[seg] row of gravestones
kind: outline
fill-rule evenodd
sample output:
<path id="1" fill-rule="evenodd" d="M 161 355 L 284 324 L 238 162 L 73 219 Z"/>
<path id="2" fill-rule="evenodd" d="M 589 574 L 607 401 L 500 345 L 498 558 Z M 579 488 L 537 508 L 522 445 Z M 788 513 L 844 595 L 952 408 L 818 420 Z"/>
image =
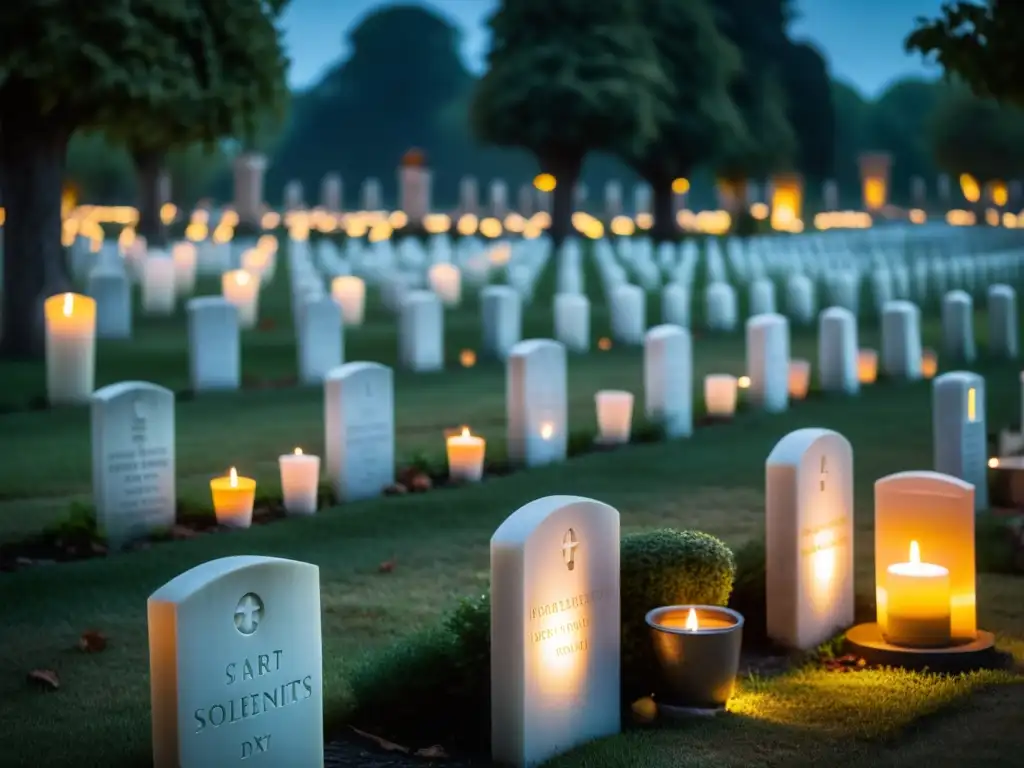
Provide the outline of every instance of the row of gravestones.
<path id="1" fill-rule="evenodd" d="M 148 603 L 154 763 L 157 768 L 211 766 L 260 755 L 262 765 L 301 768 L 323 765 L 323 695 L 319 569 L 315 565 L 268 557 L 236 556 L 207 562 L 177 577 L 153 593 Z M 526 768 L 594 738 L 617 733 L 620 728 L 620 679 L 619 512 L 605 503 L 575 496 L 552 496 L 532 501 L 505 519 L 491 538 L 491 662 L 492 752 L 496 763 Z M 811 428 L 790 433 L 777 444 L 766 461 L 766 562 L 768 630 L 772 638 L 793 648 L 810 649 L 854 622 L 854 558 L 853 449 L 839 433 Z M 930 496 L 956 497 L 970 505 L 971 485 L 936 472 L 904 472 L 876 482 L 876 506 L 882 490 L 916 498 L 921 506 Z"/>

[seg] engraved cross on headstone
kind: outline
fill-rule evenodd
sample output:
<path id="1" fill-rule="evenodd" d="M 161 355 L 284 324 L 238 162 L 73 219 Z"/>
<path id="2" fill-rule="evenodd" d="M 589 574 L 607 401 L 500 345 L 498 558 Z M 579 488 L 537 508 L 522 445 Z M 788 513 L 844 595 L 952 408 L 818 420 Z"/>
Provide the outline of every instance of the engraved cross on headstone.
<path id="1" fill-rule="evenodd" d="M 566 532 L 563 538 L 562 548 L 563 556 L 568 570 L 573 570 L 575 563 L 575 551 L 579 544 L 574 529 L 570 528 Z"/>
<path id="2" fill-rule="evenodd" d="M 251 635 L 256 631 L 263 615 L 264 607 L 259 597 L 252 592 L 242 597 L 237 606 L 234 615 L 234 622 L 239 632 L 244 635 Z"/>

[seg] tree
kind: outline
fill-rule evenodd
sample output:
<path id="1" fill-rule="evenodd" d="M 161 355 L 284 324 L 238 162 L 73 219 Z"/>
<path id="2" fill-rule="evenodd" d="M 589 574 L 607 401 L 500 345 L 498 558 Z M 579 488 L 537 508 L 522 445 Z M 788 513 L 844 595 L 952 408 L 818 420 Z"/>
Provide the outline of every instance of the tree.
<path id="1" fill-rule="evenodd" d="M 551 236 L 557 244 L 569 233 L 574 191 L 584 158 L 590 151 L 603 149 L 629 152 L 630 143 L 640 147 L 656 138 L 661 113 L 671 101 L 672 87 L 659 68 L 656 50 L 639 18 L 637 1 L 625 0 L 504 0 L 489 21 L 492 36 L 487 72 L 478 83 L 471 106 L 471 125 L 480 140 L 501 146 L 525 148 L 535 155 L 542 170 L 553 175 L 557 183 L 553 196 Z"/>
<path id="2" fill-rule="evenodd" d="M 978 95 L 991 97 L 999 101 L 1024 106 L 1024 4 L 1017 0 L 988 0 L 988 2 L 965 2 L 945 3 L 938 18 L 918 18 L 915 28 L 905 41 L 907 51 L 916 51 L 926 56 L 934 55 L 948 76 L 958 76 Z"/>
<path id="3" fill-rule="evenodd" d="M 825 58 L 815 47 L 806 43 L 790 43 L 783 50 L 779 72 L 780 82 L 785 93 L 787 118 L 797 139 L 794 161 L 797 167 L 808 178 L 820 182 L 835 175 L 835 139 L 837 127 L 835 112 L 831 98 L 831 83 Z"/>
<path id="4" fill-rule="evenodd" d="M 669 108 L 658 113 L 660 117 L 656 139 L 639 146 L 630 139 L 623 153 L 624 158 L 651 187 L 653 195 L 654 225 L 652 235 L 657 241 L 668 239 L 675 233 L 672 183 L 677 178 L 689 178 L 696 167 L 717 153 L 722 147 L 739 140 L 743 130 L 742 120 L 729 95 L 729 82 L 738 74 L 741 64 L 739 51 L 718 33 L 712 14 L 702 0 L 646 0 L 641 8 L 642 20 L 655 44 L 660 68 L 674 86 Z"/>
<path id="5" fill-rule="evenodd" d="M 69 140 L 77 130 L 114 129 L 139 122 L 171 138 L 181 125 L 227 126 L 245 105 L 251 94 L 217 88 L 234 64 L 227 55 L 211 56 L 220 35 L 237 26 L 242 32 L 255 13 L 280 6 L 267 0 L 135 0 L 128 2 L 81 3 L 77 0 L 3 0 L 0 4 L 0 186 L 7 215 L 4 229 L 3 316 L 0 355 L 19 358 L 41 357 L 44 347 L 42 304 L 48 296 L 66 289 L 69 284 L 61 244 L 61 203 L 62 179 Z M 236 34 L 230 51 L 243 56 L 246 34 Z M 156 113 L 170 122 L 162 128 L 150 119 Z"/>

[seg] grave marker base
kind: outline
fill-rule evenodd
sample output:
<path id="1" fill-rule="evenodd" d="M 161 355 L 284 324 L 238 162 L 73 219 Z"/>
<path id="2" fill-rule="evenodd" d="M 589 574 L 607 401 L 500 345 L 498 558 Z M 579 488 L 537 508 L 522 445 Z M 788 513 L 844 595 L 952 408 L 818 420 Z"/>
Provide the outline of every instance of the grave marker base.
<path id="1" fill-rule="evenodd" d="M 976 640 L 969 643 L 939 648 L 913 648 L 891 645 L 884 640 L 877 623 L 866 623 L 854 626 L 846 634 L 845 638 L 849 651 L 863 659 L 870 665 L 893 667 L 916 671 L 927 670 L 934 673 L 955 674 L 971 671 L 1003 668 L 1007 663 L 1007 655 L 996 650 L 994 634 L 978 629 Z"/>

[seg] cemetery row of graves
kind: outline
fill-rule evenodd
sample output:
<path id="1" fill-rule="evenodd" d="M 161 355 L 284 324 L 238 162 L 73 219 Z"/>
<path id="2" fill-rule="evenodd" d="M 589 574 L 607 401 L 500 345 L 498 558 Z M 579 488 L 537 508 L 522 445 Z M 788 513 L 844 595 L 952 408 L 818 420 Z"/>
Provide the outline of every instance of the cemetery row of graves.
<path id="1" fill-rule="evenodd" d="M 3 448 L 19 446 L 1 477 L 3 538 L 13 553 L 47 521 L 66 539 L 68 500 L 87 501 L 90 550 L 58 566 L 23 556 L 0 579 L 23 596 L 0 633 L 6 700 L 14 705 L 1 733 L 21 764 L 56 764 L 86 748 L 107 764 L 208 765 L 251 758 L 275 765 L 321 765 L 340 744 L 372 734 L 426 755 L 481 753 L 511 765 L 671 765 L 680 748 L 732 765 L 751 761 L 766 738 L 788 764 L 811 764 L 839 751 L 853 764 L 878 765 L 884 740 L 970 694 L 1006 698 L 992 729 L 1024 709 L 1013 664 L 1024 661 L 1024 616 L 1014 602 L 1014 516 L 990 511 L 989 483 L 1017 468 L 988 438 L 1019 439 L 1018 312 L 1022 260 L 1009 232 L 898 231 L 654 247 L 640 239 L 568 244 L 554 255 L 542 240 L 487 247 L 474 239 L 365 244 L 357 240 L 176 247 L 170 254 L 103 247 L 96 256 L 72 249 L 85 293 L 56 297 L 48 307 L 47 370 L 16 375 L 45 389 L 45 409 L 4 413 Z M 957 678 L 852 665 L 829 640 L 856 622 L 876 633 L 861 646 L 987 668 Z M 726 706 L 734 716 L 647 731 L 632 721 L 665 723 L 677 708 Z M 246 387 L 247 358 L 265 356 L 294 376 L 272 389 Z M 947 735 L 907 743 L 922 759 L 968 747 Z M 183 506 L 222 535 L 199 537 L 182 516 Z M 672 661 L 703 653 L 700 676 Z M 19 507 L 36 511 L 33 521 L 10 521 Z"/>

